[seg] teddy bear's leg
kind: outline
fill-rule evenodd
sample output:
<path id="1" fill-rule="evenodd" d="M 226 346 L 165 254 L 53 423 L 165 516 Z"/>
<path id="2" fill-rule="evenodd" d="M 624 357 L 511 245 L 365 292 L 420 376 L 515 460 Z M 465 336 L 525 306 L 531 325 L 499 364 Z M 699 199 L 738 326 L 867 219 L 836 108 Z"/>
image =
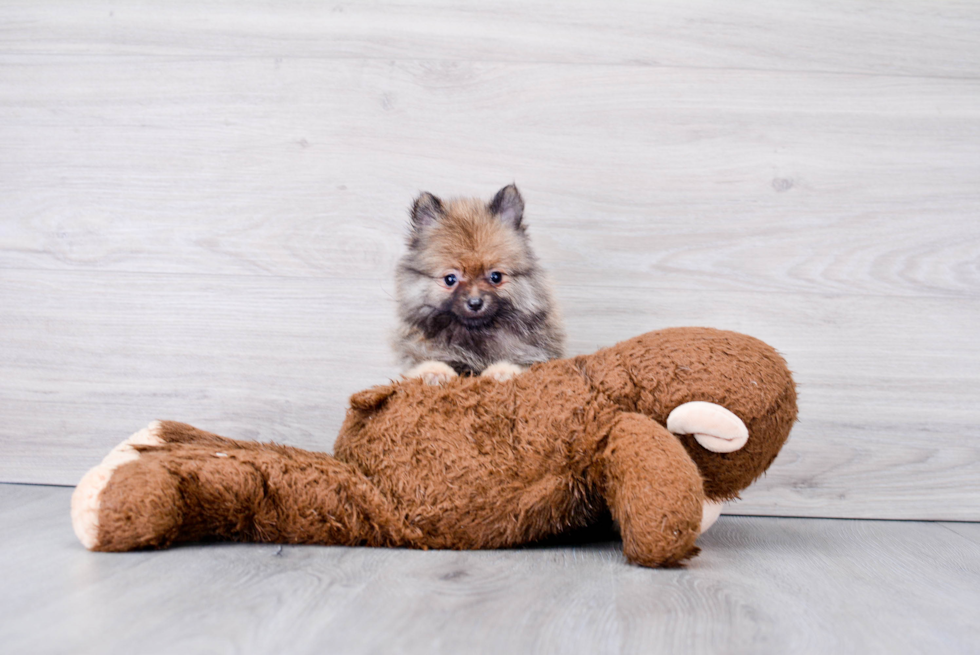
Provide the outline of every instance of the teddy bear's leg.
<path id="1" fill-rule="evenodd" d="M 72 497 L 71 510 L 73 527 L 79 540 L 89 549 L 98 547 L 99 517 L 102 492 L 117 469 L 124 464 L 138 460 L 140 456 L 137 448 L 141 446 L 158 446 L 167 443 L 191 443 L 224 446 L 235 444 L 234 440 L 229 439 L 198 429 L 186 424 L 170 421 L 155 421 L 114 447 L 100 464 L 88 471 L 76 487 Z M 163 473 L 158 471 L 154 476 L 160 478 Z M 153 531 L 161 532 L 157 526 Z"/>
<path id="2" fill-rule="evenodd" d="M 743 421 L 728 409 L 713 403 L 701 401 L 695 401 L 682 404 L 671 411 L 666 421 L 668 431 L 675 434 L 692 434 L 700 445 L 709 451 L 721 453 L 733 452 L 743 448 L 748 439 L 748 431 Z"/>
<path id="3" fill-rule="evenodd" d="M 71 513 L 73 528 L 78 538 L 86 548 L 93 549 L 98 546 L 99 522 L 98 518 L 101 504 L 101 494 L 115 471 L 121 466 L 138 459 L 139 454 L 135 447 L 139 445 L 158 445 L 164 442 L 159 436 L 159 422 L 155 422 L 137 432 L 113 448 L 100 464 L 94 467 L 87 472 L 76 487 L 71 500 Z"/>
<path id="4" fill-rule="evenodd" d="M 702 520 L 704 498 L 702 480 L 698 469 L 676 437 L 655 421 L 640 414 L 628 413 L 621 416 L 609 435 L 607 444 L 600 458 L 604 475 L 604 494 L 613 517 L 620 525 L 624 553 L 630 561 L 651 567 L 673 565 L 696 554 L 695 541 L 698 537 Z"/>
<path id="5" fill-rule="evenodd" d="M 390 509 L 388 501 L 358 470 L 327 455 L 274 445 L 235 441 L 200 432 L 201 441 L 166 441 L 161 437 L 165 425 L 155 423 L 142 433 L 141 441 L 127 440 L 83 479 L 73 498 L 72 515 L 76 533 L 84 545 L 92 550 L 119 551 L 151 546 L 161 548 L 174 542 L 219 538 L 228 540 L 356 545 L 410 544 L 413 535 Z"/>
<path id="6" fill-rule="evenodd" d="M 180 460 L 169 464 L 185 482 L 182 489 L 191 519 L 180 539 L 220 538 L 229 540 L 332 545 L 364 545 L 373 546 L 412 545 L 417 532 L 407 527 L 390 502 L 358 469 L 327 454 L 256 442 L 237 442 L 241 447 L 217 449 L 199 446 L 179 451 Z"/>

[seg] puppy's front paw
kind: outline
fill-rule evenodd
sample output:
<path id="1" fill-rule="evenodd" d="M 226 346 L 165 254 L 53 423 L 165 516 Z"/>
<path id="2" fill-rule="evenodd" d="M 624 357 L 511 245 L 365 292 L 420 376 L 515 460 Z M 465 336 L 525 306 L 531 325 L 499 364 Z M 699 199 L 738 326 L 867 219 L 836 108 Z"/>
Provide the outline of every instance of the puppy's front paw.
<path id="1" fill-rule="evenodd" d="M 517 365 L 505 361 L 501 361 L 493 364 L 482 372 L 481 377 L 488 377 L 499 382 L 503 382 L 511 379 L 522 373 L 524 369 Z"/>
<path id="2" fill-rule="evenodd" d="M 403 374 L 405 379 L 420 378 L 427 384 L 432 385 L 439 385 L 448 382 L 457 377 L 457 373 L 449 366 L 442 362 L 432 360 L 421 363 Z"/>

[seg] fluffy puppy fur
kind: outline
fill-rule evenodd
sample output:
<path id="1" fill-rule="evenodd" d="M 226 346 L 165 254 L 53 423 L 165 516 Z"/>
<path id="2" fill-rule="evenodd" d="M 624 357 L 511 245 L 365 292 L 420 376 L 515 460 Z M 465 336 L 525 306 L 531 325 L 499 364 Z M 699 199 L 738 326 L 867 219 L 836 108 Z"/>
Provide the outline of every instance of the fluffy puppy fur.
<path id="1" fill-rule="evenodd" d="M 412 207 L 408 251 L 397 266 L 396 284 L 400 325 L 393 344 L 403 363 L 412 368 L 405 377 L 421 377 L 433 385 L 459 375 L 483 375 L 505 380 L 517 374 L 526 366 L 564 356 L 564 330 L 547 281 L 530 246 L 523 219 L 524 203 L 515 185 L 502 188 L 489 204 L 477 199 L 454 199 L 444 202 L 430 193 L 419 194 Z"/>

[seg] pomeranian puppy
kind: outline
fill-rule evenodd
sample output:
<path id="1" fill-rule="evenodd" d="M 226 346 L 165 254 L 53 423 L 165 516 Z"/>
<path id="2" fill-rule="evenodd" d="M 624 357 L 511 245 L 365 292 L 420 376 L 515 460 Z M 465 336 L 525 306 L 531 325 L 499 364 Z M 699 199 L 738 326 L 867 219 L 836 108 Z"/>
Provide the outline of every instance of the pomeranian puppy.
<path id="1" fill-rule="evenodd" d="M 523 220 L 524 202 L 516 186 L 510 185 L 500 190 L 489 204 L 477 199 L 451 199 L 445 203 L 430 193 L 419 194 L 412 207 L 408 250 L 397 267 L 396 290 L 400 325 L 393 344 L 407 370 L 404 377 L 420 377 L 430 384 L 440 384 L 459 375 L 484 375 L 501 381 L 511 378 L 532 364 L 564 356 L 564 330 L 547 281 L 532 250 Z"/>

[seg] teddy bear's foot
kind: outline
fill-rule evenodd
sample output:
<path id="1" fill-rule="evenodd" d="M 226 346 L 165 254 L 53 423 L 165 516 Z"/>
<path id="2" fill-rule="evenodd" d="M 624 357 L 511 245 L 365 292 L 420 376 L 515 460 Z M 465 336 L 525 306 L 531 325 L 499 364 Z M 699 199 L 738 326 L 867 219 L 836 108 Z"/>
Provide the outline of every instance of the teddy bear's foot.
<path id="1" fill-rule="evenodd" d="M 504 382 L 513 378 L 521 374 L 525 370 L 521 367 L 506 361 L 501 361 L 493 364 L 482 372 L 481 377 L 487 377 L 499 382 Z"/>
<path id="2" fill-rule="evenodd" d="M 683 404 L 675 408 L 667 417 L 667 429 L 673 434 L 692 434 L 701 446 L 712 452 L 727 453 L 736 451 L 744 447 L 748 439 L 748 430 L 740 418 L 726 408 L 710 402 L 696 401 Z"/>
<path id="3" fill-rule="evenodd" d="M 703 503 L 700 531 L 701 535 L 710 528 L 718 519 L 724 507 L 725 503 L 707 500 Z"/>
<path id="4" fill-rule="evenodd" d="M 73 492 L 71 503 L 72 524 L 76 535 L 84 546 L 89 549 L 96 549 L 99 545 L 99 514 L 102 492 L 108 484 L 113 474 L 120 466 L 139 459 L 140 453 L 133 447 L 139 445 L 160 445 L 164 443 L 159 434 L 161 427 L 160 422 L 153 422 L 116 446 L 103 460 L 100 464 L 89 470 L 83 477 Z"/>
<path id="5" fill-rule="evenodd" d="M 420 378 L 428 385 L 440 385 L 450 381 L 458 376 L 454 369 L 445 363 L 432 360 L 421 363 L 403 374 L 405 379 Z"/>

